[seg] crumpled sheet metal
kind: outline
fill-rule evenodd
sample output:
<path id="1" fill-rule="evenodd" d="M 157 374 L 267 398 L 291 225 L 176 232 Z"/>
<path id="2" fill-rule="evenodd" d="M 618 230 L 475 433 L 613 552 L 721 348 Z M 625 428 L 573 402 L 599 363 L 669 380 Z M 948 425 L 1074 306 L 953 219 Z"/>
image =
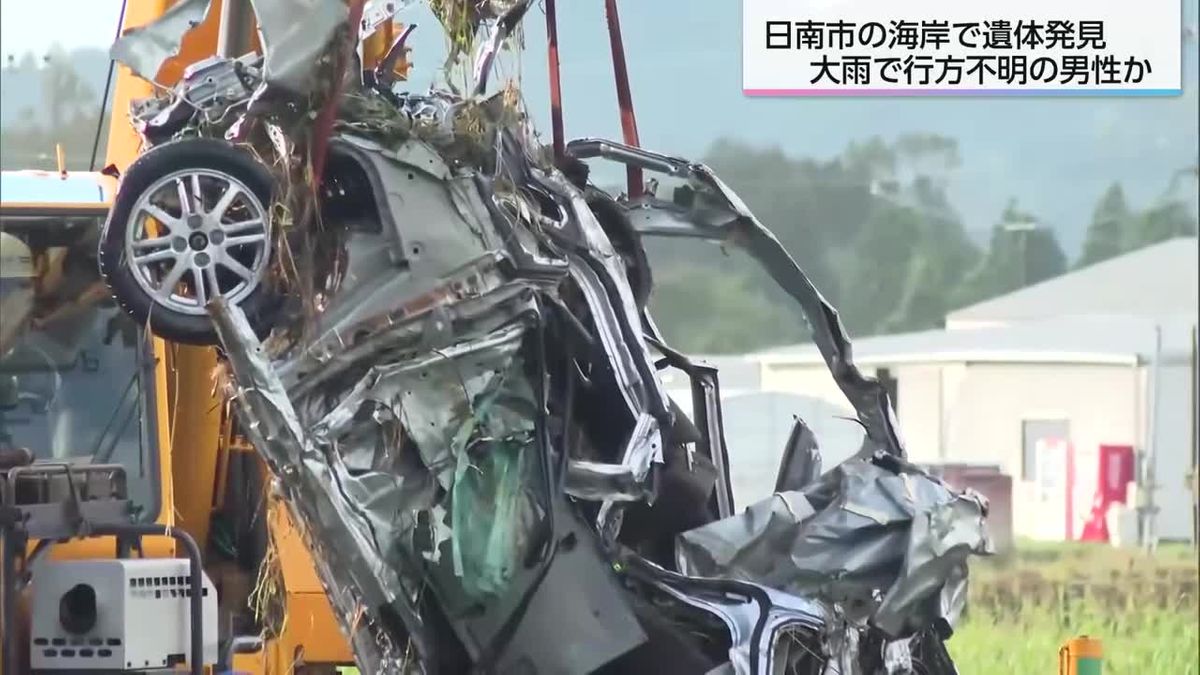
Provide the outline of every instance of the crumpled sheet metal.
<path id="1" fill-rule="evenodd" d="M 748 581 L 725 583 L 708 579 L 690 579 L 683 575 L 670 572 L 651 562 L 639 558 L 630 569 L 679 602 L 715 615 L 727 628 L 730 640 L 729 665 L 735 675 L 761 675 L 784 672 L 784 663 L 775 660 L 784 650 L 779 648 L 786 632 L 801 629 L 819 633 L 827 623 L 828 611 L 819 602 Z"/>
<path id="2" fill-rule="evenodd" d="M 375 363 L 397 349 L 416 349 L 431 331 L 447 331 L 458 335 L 486 333 L 498 328 L 512 317 L 534 308 L 530 298 L 531 286 L 521 283 L 500 284 L 489 269 L 481 275 L 478 286 L 472 286 L 472 290 L 479 290 L 478 295 L 459 302 L 430 309 L 401 321 L 402 314 L 385 314 L 376 322 L 350 327 L 367 330 L 369 337 L 349 345 L 339 329 L 307 346 L 304 351 L 278 366 L 279 376 L 294 397 L 304 397 L 348 369 L 362 363 Z"/>
<path id="3" fill-rule="evenodd" d="M 636 478 L 632 469 L 626 466 L 580 460 L 569 460 L 563 488 L 566 494 L 576 498 L 591 501 L 602 501 L 607 500 L 629 502 L 642 500 L 648 497 L 648 491 L 644 483 Z"/>
<path id="4" fill-rule="evenodd" d="M 349 10 L 346 0 L 249 0 L 257 18 L 264 56 L 264 78 L 267 84 L 285 89 L 295 94 L 308 94 L 315 86 L 313 75 L 319 60 L 327 54 L 331 40 L 347 22 Z M 131 30 L 116 41 L 110 49 L 110 58 L 127 66 L 139 77 L 152 81 L 165 62 L 178 54 L 183 39 L 187 32 L 206 19 L 211 9 L 212 0 L 181 0 L 149 24 Z"/>
<path id="5" fill-rule="evenodd" d="M 235 396 L 246 432 L 278 480 L 294 520 L 305 534 L 343 631 L 350 636 L 359 665 L 369 672 L 399 672 L 406 646 L 392 643 L 379 608 L 388 604 L 399 614 L 419 652 L 425 650 L 423 621 L 398 573 L 378 553 L 381 547 L 375 527 L 380 525 L 349 504 L 344 493 L 367 495 L 379 500 L 390 491 L 363 482 L 396 480 L 396 476 L 351 476 L 337 454 L 322 453 L 303 430 L 298 415 L 242 311 L 217 297 L 208 305 L 234 376 Z M 401 504 L 393 504 L 393 512 L 401 510 Z"/>
<path id="6" fill-rule="evenodd" d="M 568 200 L 570 208 L 584 238 L 591 263 L 581 255 L 567 253 L 572 263 L 570 273 L 583 291 L 592 311 L 601 315 L 597 322 L 601 341 L 612 362 L 631 414 L 667 409 L 668 405 L 665 389 L 654 373 L 649 348 L 640 325 L 640 317 L 624 265 L 607 234 L 588 205 L 583 193 L 559 173 L 538 175 L 547 188 Z M 616 303 L 610 302 L 606 292 L 605 278 L 616 292 L 618 299 Z M 637 330 L 623 331 L 626 326 Z M 632 337 L 624 334 L 632 331 Z"/>
<path id="7" fill-rule="evenodd" d="M 250 0 L 257 18 L 264 53 L 264 79 L 268 85 L 280 87 L 296 94 L 310 93 L 314 87 L 313 75 L 318 60 L 328 52 L 330 43 L 340 28 L 345 26 L 349 17 L 349 8 L 346 0 Z"/>
<path id="8" fill-rule="evenodd" d="M 854 408 L 866 430 L 870 443 L 864 445 L 863 456 L 868 455 L 878 448 L 903 458 L 906 454 L 887 392 L 878 381 L 863 374 L 854 363 L 852 346 L 837 311 L 824 297 L 770 230 L 761 224 L 742 200 L 705 165 L 608 140 L 584 138 L 567 143 L 568 152 L 578 158 L 600 157 L 687 179 L 693 188 L 704 193 L 706 198 L 695 198 L 689 208 L 661 200 L 649 193 L 626 205 L 635 228 L 645 232 L 705 238 L 739 245 L 761 264 L 776 283 L 799 304 L 812 331 L 812 336 L 836 383 Z"/>
<path id="9" fill-rule="evenodd" d="M 941 619 L 950 628 L 962 607 L 967 556 L 991 552 L 984 522 L 986 502 L 973 492 L 960 493 L 916 470 L 884 468 L 866 460 L 852 459 L 831 470 L 802 492 L 780 492 L 737 515 L 681 534 L 677 540 L 677 563 L 682 573 L 703 577 L 731 577 L 842 605 L 851 619 L 866 619 L 893 638 L 905 637 Z"/>
<path id="10" fill-rule="evenodd" d="M 797 418 L 786 443 L 776 481 L 775 492 L 802 489 L 817 479 L 822 473 L 822 460 L 816 436 L 803 420 Z"/>
<path id="11" fill-rule="evenodd" d="M 821 675 L 864 675 L 860 666 L 860 642 L 863 632 L 863 624 L 848 621 L 836 610 L 825 624 L 823 631 L 823 641 L 828 660 Z"/>
<path id="12" fill-rule="evenodd" d="M 500 51 L 504 41 L 512 34 L 529 8 L 531 0 L 516 0 L 503 13 L 494 20 L 488 22 L 487 37 L 481 42 L 479 50 L 475 58 L 473 73 L 475 81 L 474 95 L 481 96 L 485 93 L 494 62 Z"/>
<path id="13" fill-rule="evenodd" d="M 347 456 L 377 455 L 380 448 L 407 457 L 407 467 L 396 476 L 408 488 L 406 501 L 378 500 L 377 495 L 346 492 L 349 501 L 373 523 L 381 553 L 388 554 L 387 542 L 395 542 L 410 560 L 420 556 L 442 567 L 432 572 L 446 593 L 481 602 L 503 591 L 526 552 L 543 511 L 530 492 L 536 457 L 534 438 L 537 401 L 518 354 L 530 328 L 528 303 L 496 312 L 508 320 L 482 334 L 455 332 L 439 306 L 426 318 L 416 318 L 408 323 L 428 326 L 430 322 L 446 321 L 440 334 L 445 343 L 426 341 L 415 355 L 401 359 L 394 357 L 371 368 L 345 393 L 328 386 L 305 398 L 307 409 L 329 409 L 309 430 L 315 442 Z M 430 516 L 429 537 L 420 537 L 413 530 L 418 511 Z M 415 445 L 415 452 L 405 453 L 404 435 Z M 435 493 L 448 495 L 435 500 Z"/>
<path id="14" fill-rule="evenodd" d="M 446 490 L 453 486 L 459 458 L 473 429 L 472 403 L 489 389 L 510 363 L 525 333 L 526 325 L 516 324 L 478 342 L 465 342 L 434 350 L 415 359 L 371 368 L 351 392 L 311 431 L 318 440 L 330 440 L 345 434 L 357 423 L 356 414 L 365 403 L 373 402 L 395 411 L 420 451 L 422 460 Z"/>
<path id="15" fill-rule="evenodd" d="M 206 19 L 211 8 L 211 0 L 180 0 L 155 20 L 145 25 L 130 30 L 117 39 L 110 49 L 110 58 L 128 67 L 137 76 L 152 82 L 166 61 L 178 54 L 183 39 L 186 33 Z"/>
<path id="16" fill-rule="evenodd" d="M 669 419 L 669 402 L 664 388 L 653 367 L 648 344 L 642 331 L 640 317 L 622 260 L 580 191 L 559 173 L 538 175 L 547 189 L 565 198 L 586 243 L 586 254 L 567 252 L 570 263 L 569 273 L 582 292 L 594 317 L 598 335 L 629 411 L 635 417 L 635 426 L 622 454 L 621 463 L 632 471 L 638 481 L 645 479 L 653 463 L 661 463 L 663 459 L 663 421 Z M 610 529 L 610 516 L 619 495 L 602 503 L 596 521 L 602 532 Z M 615 289 L 616 303 L 610 297 L 609 288 Z"/>

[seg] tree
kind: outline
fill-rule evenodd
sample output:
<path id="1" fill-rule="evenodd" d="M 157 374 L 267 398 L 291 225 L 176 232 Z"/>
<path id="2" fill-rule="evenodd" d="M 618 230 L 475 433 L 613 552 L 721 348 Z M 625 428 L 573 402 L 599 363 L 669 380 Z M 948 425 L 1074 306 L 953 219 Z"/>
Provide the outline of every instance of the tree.
<path id="1" fill-rule="evenodd" d="M 955 295 L 952 305 L 956 308 L 1008 293 L 1062 274 L 1066 269 L 1066 257 L 1052 229 L 1039 225 L 1036 217 L 1021 209 L 1014 198 L 1007 205 L 1000 220 L 993 228 L 988 251 L 973 271 L 969 273 Z"/>
<path id="2" fill-rule="evenodd" d="M 870 209 L 869 188 L 867 182 L 850 179 L 839 162 L 823 162 L 789 157 L 777 147 L 759 148 L 735 141 L 717 140 L 703 160 L 733 188 L 762 222 L 771 229 L 827 297 L 838 298 L 837 280 L 826 253 L 831 247 L 843 246 L 851 240 L 866 219 Z"/>
<path id="3" fill-rule="evenodd" d="M 1187 206 L 1182 201 L 1167 201 L 1147 209 L 1132 221 L 1132 225 L 1126 232 L 1126 249 L 1132 250 L 1180 236 L 1195 236 L 1197 232 L 1196 215 L 1190 212 Z"/>
<path id="4" fill-rule="evenodd" d="M 46 56 L 46 62 L 41 71 L 42 92 L 49 128 L 58 130 L 66 127 L 68 122 L 74 122 L 83 112 L 83 107 L 94 98 L 90 89 L 71 65 L 69 54 L 59 45 L 54 44 Z"/>
<path id="5" fill-rule="evenodd" d="M 1047 227 L 1039 227 L 1027 235 L 1026 248 L 1022 253 L 1025 264 L 1023 279 L 1021 286 L 1033 285 L 1061 275 L 1067 270 L 1067 257 L 1058 241 L 1054 230 Z"/>
<path id="6" fill-rule="evenodd" d="M 978 262 L 980 254 L 963 229 L 960 218 L 948 201 L 943 188 L 927 176 L 920 176 L 913 183 L 912 192 L 921 214 L 921 238 L 908 262 L 904 277 L 898 280 L 900 289 L 899 302 L 889 311 L 884 310 L 877 332 L 889 333 L 937 328 L 944 325 L 944 317 L 953 300 L 953 290 Z"/>
<path id="7" fill-rule="evenodd" d="M 1077 267 L 1084 267 L 1118 255 L 1124 252 L 1126 234 L 1130 227 L 1132 215 L 1129 208 L 1122 188 L 1119 183 L 1114 182 L 1104 193 L 1095 207 L 1090 225 L 1087 231 L 1080 258 L 1077 263 Z"/>
<path id="8" fill-rule="evenodd" d="M 799 342 L 806 338 L 798 308 L 793 304 L 784 306 L 769 298 L 770 281 L 761 275 L 747 275 L 738 270 L 677 263 L 656 269 L 656 285 L 650 306 L 656 321 L 668 341 L 676 348 L 692 353 L 720 353 L 737 352 Z"/>
<path id="9" fill-rule="evenodd" d="M 880 326 L 881 332 L 886 333 L 929 329 L 943 326 L 948 304 L 947 284 L 943 275 L 944 268 L 935 257 L 927 255 L 917 255 L 910 260 L 899 303 L 894 311 L 884 319 Z"/>
<path id="10" fill-rule="evenodd" d="M 891 147 L 875 139 L 866 144 L 852 144 L 842 158 L 853 174 L 879 187 L 882 180 L 888 183 L 886 191 L 873 190 L 873 213 L 851 246 L 841 256 L 839 288 L 843 290 L 840 306 L 849 331 L 856 336 L 934 327 L 941 323 L 950 290 L 973 265 L 978 256 L 946 194 L 946 186 L 960 162 L 956 141 L 936 134 L 909 134 L 899 137 Z"/>
<path id="11" fill-rule="evenodd" d="M 922 221 L 918 212 L 912 208 L 884 203 L 880 205 L 861 231 L 844 263 L 842 284 L 843 296 L 840 300 L 839 309 L 844 323 L 852 335 L 870 335 L 880 331 L 880 324 L 900 303 L 904 280 L 908 273 L 908 267 L 921 240 Z"/>

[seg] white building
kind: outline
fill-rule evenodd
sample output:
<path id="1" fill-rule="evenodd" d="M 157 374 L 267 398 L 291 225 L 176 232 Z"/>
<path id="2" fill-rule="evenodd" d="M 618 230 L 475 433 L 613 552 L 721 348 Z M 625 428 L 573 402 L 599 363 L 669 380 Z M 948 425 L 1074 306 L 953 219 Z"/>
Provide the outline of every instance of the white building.
<path id="1" fill-rule="evenodd" d="M 1155 483 L 1130 490 L 1130 504 L 1150 498 L 1158 513 L 1146 526 L 1163 539 L 1192 540 L 1195 526 L 1196 403 L 1194 386 L 1197 309 L 1197 239 L 1183 238 L 1165 242 L 957 311 L 947 317 L 948 329 L 854 340 L 854 358 L 863 371 L 895 381 L 898 420 L 914 462 L 992 464 L 1013 477 L 1013 521 L 1016 535 L 1057 540 L 1072 530 L 1077 537 L 1095 491 L 1096 457 L 1100 445 L 1130 445 L 1152 471 Z M 792 414 L 799 414 L 815 429 L 829 466 L 857 449 L 861 431 L 837 416 L 853 414 L 812 344 L 764 351 L 741 360 L 739 368 L 759 371 L 756 391 L 744 374 L 738 391 L 725 391 L 727 433 L 739 506 L 769 492 Z M 1038 443 L 1039 439 L 1065 438 L 1074 449 L 1073 471 L 1078 485 L 1071 508 L 1064 509 Z"/>

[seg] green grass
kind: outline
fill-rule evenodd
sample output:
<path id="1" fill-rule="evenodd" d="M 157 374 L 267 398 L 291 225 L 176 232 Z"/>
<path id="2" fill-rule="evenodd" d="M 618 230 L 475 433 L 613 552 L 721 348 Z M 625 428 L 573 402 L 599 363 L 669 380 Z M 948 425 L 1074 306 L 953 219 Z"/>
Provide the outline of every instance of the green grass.
<path id="1" fill-rule="evenodd" d="M 1197 617 L 1197 587 L 1200 581 L 1194 548 L 1166 547 L 1153 555 L 1095 545 L 1022 543 L 1013 555 L 981 560 L 973 565 L 968 613 L 947 645 L 964 675 L 1055 675 L 1058 649 L 1069 638 L 1085 634 L 1100 639 L 1104 646 L 1104 675 L 1200 675 L 1200 621 Z"/>

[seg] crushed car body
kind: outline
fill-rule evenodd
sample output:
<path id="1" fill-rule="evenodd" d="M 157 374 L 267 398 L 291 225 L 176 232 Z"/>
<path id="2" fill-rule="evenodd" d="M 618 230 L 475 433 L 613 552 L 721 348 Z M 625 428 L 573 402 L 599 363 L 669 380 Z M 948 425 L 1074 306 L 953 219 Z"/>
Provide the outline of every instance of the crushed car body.
<path id="1" fill-rule="evenodd" d="M 857 369 L 839 317 L 776 239 L 724 183 L 700 164 L 608 140 L 574 140 L 558 158 L 536 140 L 515 85 L 487 86 L 496 56 L 517 33 L 530 1 L 430 2 L 460 55 L 474 50 L 473 88 L 407 92 L 390 75 L 412 26 L 391 45 L 383 65 L 361 68 L 362 31 L 388 20 L 407 3 L 346 3 L 341 0 L 254 0 L 264 52 L 194 63 L 170 92 L 135 104 L 131 114 L 149 149 L 125 172 L 100 244 L 101 269 L 115 297 L 131 315 L 168 340 L 220 346 L 242 429 L 272 471 L 274 483 L 310 546 L 324 585 L 363 672 L 629 673 L 955 673 L 944 644 L 964 603 L 968 556 L 989 553 L 982 496 L 956 491 L 908 462 L 885 389 Z M 742 247 L 796 301 L 830 370 L 867 432 L 859 455 L 821 474 L 817 447 L 802 425 L 789 443 L 775 495 L 740 511 L 733 505 L 716 370 L 670 348 L 646 309 L 654 281 L 641 241 L 644 236 L 685 236 Z M 114 45 L 113 56 L 150 79 L 209 5 L 189 1 Z M 670 192 L 651 180 L 640 194 L 611 196 L 588 181 L 588 160 L 615 161 L 681 184 Z M 693 383 L 692 420 L 665 392 L 660 371 L 678 369 Z"/>

